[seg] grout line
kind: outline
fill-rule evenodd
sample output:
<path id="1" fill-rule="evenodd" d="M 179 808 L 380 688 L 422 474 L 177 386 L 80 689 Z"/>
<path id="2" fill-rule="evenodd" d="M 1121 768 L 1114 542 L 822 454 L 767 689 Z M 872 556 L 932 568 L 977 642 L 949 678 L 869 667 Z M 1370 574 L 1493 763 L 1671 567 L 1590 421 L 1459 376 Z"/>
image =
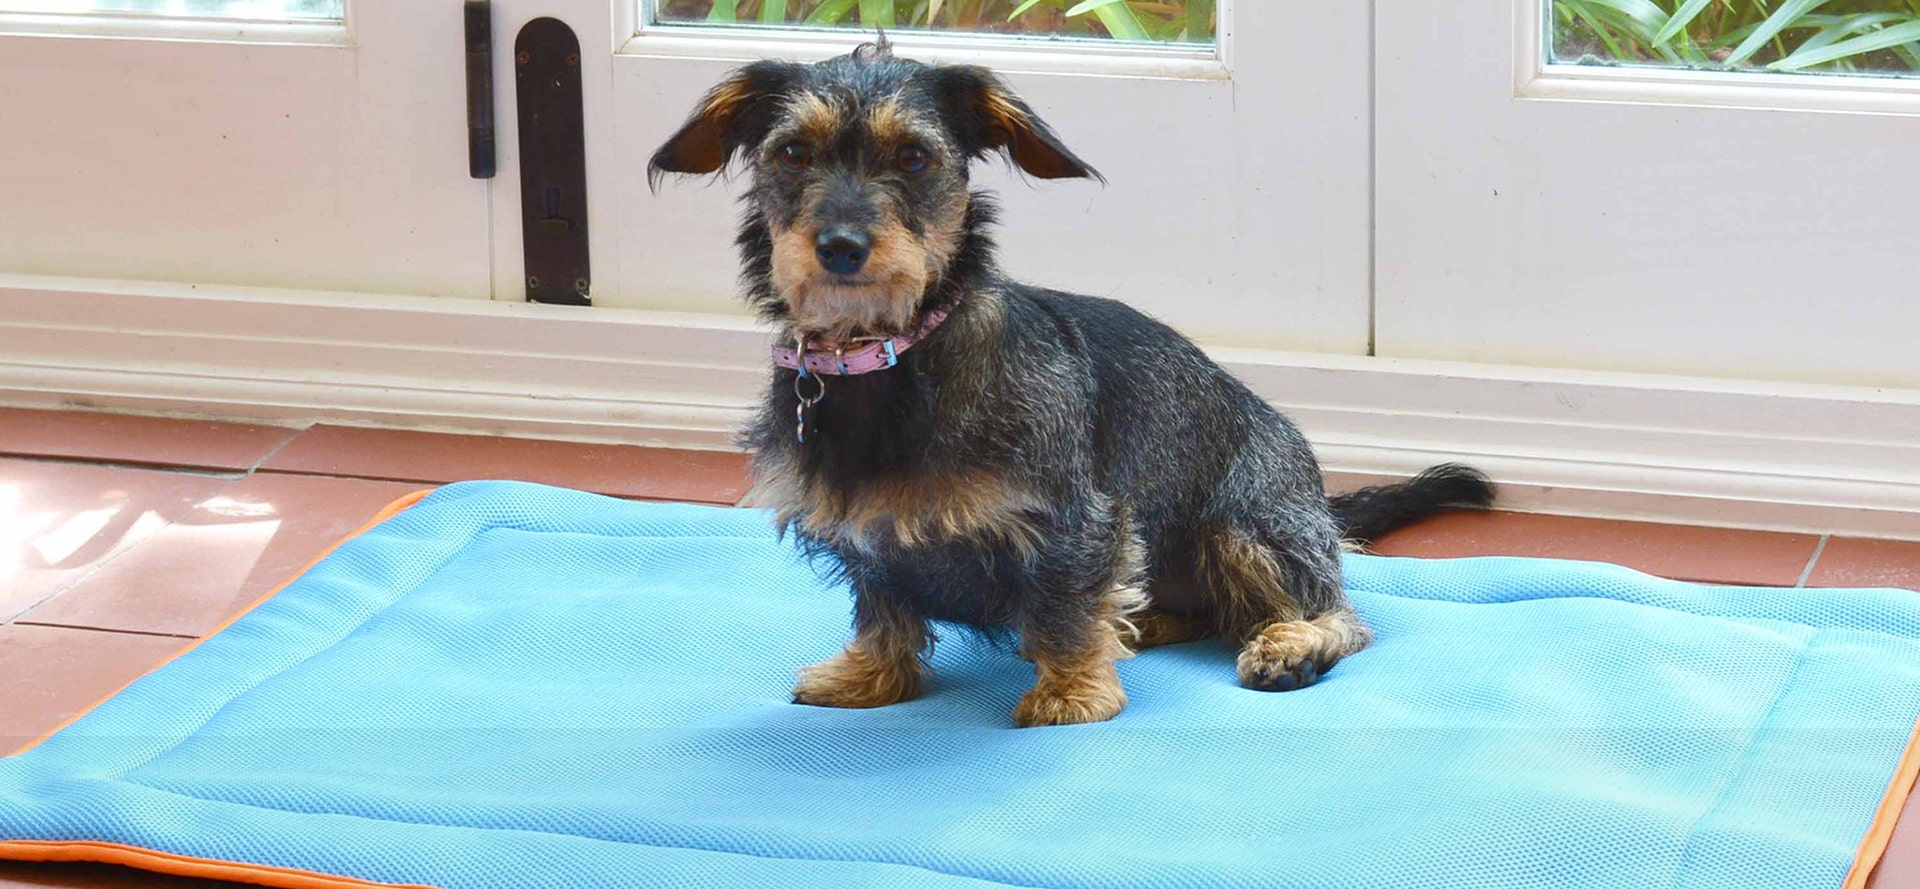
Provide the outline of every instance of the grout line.
<path id="1" fill-rule="evenodd" d="M 126 557 L 136 549 L 153 541 L 156 536 L 178 524 L 178 519 L 167 519 L 163 525 L 152 532 L 89 566 L 77 577 L 70 582 L 58 586 L 54 591 L 19 610 L 6 622 L 27 625 L 65 626 L 64 625 L 44 624 L 22 619 L 36 609 L 77 588 L 111 565 Z"/>
<path id="2" fill-rule="evenodd" d="M 694 502 L 718 505 L 728 505 L 723 494 L 701 494 L 691 497 L 668 497 L 655 493 L 622 493 L 555 481 L 539 481 L 514 477 L 510 474 L 481 475 L 450 480 L 407 478 L 390 475 L 344 475 L 331 472 L 279 469 L 262 471 L 261 475 L 308 478 L 339 481 L 355 481 L 428 487 L 435 488 L 470 481 L 521 481 L 629 500 L 646 500 L 664 502 Z"/>
<path id="3" fill-rule="evenodd" d="M 1804 588 L 1832 535 L 1822 535 L 1808 560 L 1795 585 L 1796 588 Z"/>
<path id="4" fill-rule="evenodd" d="M 13 625 L 61 629 L 122 635 L 172 639 L 190 641 L 201 637 L 185 634 L 97 627 L 41 621 L 16 620 Z"/>
<path id="5" fill-rule="evenodd" d="M 515 479 L 509 474 L 484 475 L 442 481 L 432 479 L 406 478 L 390 475 L 346 475 L 330 472 L 290 469 L 262 469 L 260 475 L 368 482 L 417 486 L 435 488 L 467 481 L 514 480 L 563 488 L 627 500 L 691 503 L 721 506 L 737 505 L 747 494 L 743 493 L 736 499 L 726 493 L 733 485 L 676 496 L 643 492 L 620 492 L 558 481 L 536 481 L 529 479 Z M 743 481 L 739 487 L 744 491 L 750 487 Z"/>
<path id="6" fill-rule="evenodd" d="M 260 471 L 262 466 L 283 450 L 312 430 L 313 426 L 318 424 L 309 423 L 305 426 L 297 428 L 297 432 L 258 458 L 253 464 L 246 469 L 246 475 L 250 476 Z"/>
<path id="7" fill-rule="evenodd" d="M 0 459 L 37 463 L 92 466 L 113 469 L 140 471 L 233 481 L 243 479 L 247 470 L 229 468 L 207 467 L 193 467 L 116 461 L 79 457 L 51 455 L 0 453 Z"/>
<path id="8" fill-rule="evenodd" d="M 439 486 L 452 483 L 428 479 L 406 478 L 389 475 L 371 475 L 343 474 L 339 472 L 297 469 L 261 469 L 255 475 L 311 478 L 327 480 L 338 480 L 425 486 Z"/>

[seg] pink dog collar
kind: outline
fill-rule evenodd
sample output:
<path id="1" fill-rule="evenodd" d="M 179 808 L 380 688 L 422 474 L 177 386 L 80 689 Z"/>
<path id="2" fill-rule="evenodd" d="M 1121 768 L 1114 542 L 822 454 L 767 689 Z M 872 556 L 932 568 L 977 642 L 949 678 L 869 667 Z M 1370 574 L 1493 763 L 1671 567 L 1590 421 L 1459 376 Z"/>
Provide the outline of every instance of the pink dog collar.
<path id="1" fill-rule="evenodd" d="M 832 375 L 857 375 L 890 368 L 898 363 L 899 355 L 930 334 L 947 318 L 948 310 L 940 309 L 926 315 L 918 330 L 870 342 L 856 349 L 809 347 L 805 337 L 799 337 L 794 347 L 776 345 L 772 350 L 773 362 L 780 367 L 799 370 L 803 377 L 810 373 Z"/>

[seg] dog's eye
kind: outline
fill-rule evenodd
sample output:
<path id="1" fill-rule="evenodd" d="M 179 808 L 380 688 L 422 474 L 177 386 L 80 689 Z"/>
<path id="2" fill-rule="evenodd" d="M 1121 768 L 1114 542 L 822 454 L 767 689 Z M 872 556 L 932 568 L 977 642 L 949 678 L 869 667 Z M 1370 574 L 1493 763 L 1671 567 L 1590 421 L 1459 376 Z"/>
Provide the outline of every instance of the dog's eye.
<path id="1" fill-rule="evenodd" d="M 919 145 L 907 145 L 900 148 L 896 154 L 896 162 L 900 169 L 911 174 L 917 174 L 923 172 L 928 166 L 930 162 L 930 154 L 925 148 Z"/>
<path id="2" fill-rule="evenodd" d="M 812 158 L 811 149 L 803 143 L 793 142 L 780 147 L 775 153 L 777 161 L 785 168 L 796 171 L 805 169 L 810 165 Z"/>

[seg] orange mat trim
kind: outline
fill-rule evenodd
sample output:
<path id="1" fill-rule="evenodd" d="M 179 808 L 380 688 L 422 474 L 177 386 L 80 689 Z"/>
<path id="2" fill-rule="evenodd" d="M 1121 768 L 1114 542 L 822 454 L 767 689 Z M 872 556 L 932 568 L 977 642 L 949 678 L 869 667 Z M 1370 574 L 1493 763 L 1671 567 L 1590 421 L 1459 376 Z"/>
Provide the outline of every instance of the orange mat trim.
<path id="1" fill-rule="evenodd" d="M 262 865 L 194 858 L 116 844 L 87 841 L 0 841 L 0 858 L 18 861 L 49 863 L 104 863 L 181 877 L 231 881 L 286 889 L 437 889 L 429 886 L 377 883 L 351 878 Z"/>
<path id="2" fill-rule="evenodd" d="M 1855 859 L 1841 889 L 1865 889 L 1890 842 L 1899 819 L 1920 776 L 1920 723 L 1917 723 L 1880 803 L 1873 820 L 1857 851 Z"/>
<path id="3" fill-rule="evenodd" d="M 0 841 L 0 859 L 31 862 L 76 862 L 112 864 L 183 877 L 225 880 L 286 889 L 437 889 L 422 885 L 377 883 L 352 878 L 269 866 L 196 858 L 117 844 L 91 841 Z M 1920 774 L 1920 721 L 1916 724 L 1841 889 L 1865 889 L 1887 847 Z M 419 502 L 431 489 L 408 494 L 386 506 L 367 523 L 328 548 L 295 575 L 152 669 L 159 670 L 272 598 L 344 544 Z M 29 751 L 124 690 L 124 686 L 13 753 Z"/>

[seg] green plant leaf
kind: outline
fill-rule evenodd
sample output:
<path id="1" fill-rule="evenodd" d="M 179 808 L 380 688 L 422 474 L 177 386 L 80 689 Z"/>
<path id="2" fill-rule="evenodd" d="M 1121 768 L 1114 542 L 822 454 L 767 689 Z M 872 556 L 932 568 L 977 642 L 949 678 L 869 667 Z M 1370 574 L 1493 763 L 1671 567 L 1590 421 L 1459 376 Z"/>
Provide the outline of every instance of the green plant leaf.
<path id="1" fill-rule="evenodd" d="M 1755 22 L 1725 32 L 1705 45 L 1710 49 L 1717 49 L 1730 47 L 1743 41 L 1757 29 L 1762 22 Z"/>
<path id="2" fill-rule="evenodd" d="M 1626 42 L 1629 50 L 1639 50 L 1637 55 L 1630 52 L 1616 57 L 1628 61 L 1640 58 L 1655 58 L 1670 64 L 1679 64 L 1682 60 L 1669 46 L 1652 42 L 1650 34 L 1646 32 L 1645 21 L 1632 16 L 1604 0 L 1597 1 L 1591 10 L 1593 17 L 1607 23 L 1612 31 Z"/>
<path id="3" fill-rule="evenodd" d="M 1711 48 L 1729 47 L 1740 43 L 1761 26 L 1765 21 L 1756 21 L 1725 32 L 1706 45 Z M 1845 21 L 1848 16 L 1813 13 L 1801 17 L 1795 21 L 1793 28 L 1824 28 Z"/>
<path id="4" fill-rule="evenodd" d="M 778 24 L 785 23 L 787 13 L 786 9 L 787 5 L 786 0 L 763 0 L 759 13 L 759 21 L 764 24 Z"/>
<path id="5" fill-rule="evenodd" d="M 895 27 L 896 23 L 895 15 L 894 0 L 859 0 L 860 14 L 861 23 L 866 26 Z"/>
<path id="6" fill-rule="evenodd" d="M 1213 19 L 1215 7 L 1215 0 L 1187 0 L 1185 8 L 1185 19 L 1186 39 L 1190 41 L 1211 42 L 1214 37 Z"/>
<path id="7" fill-rule="evenodd" d="M 835 25 L 848 14 L 856 4 L 857 0 L 824 0 L 804 18 L 804 23 L 814 25 Z"/>
<path id="8" fill-rule="evenodd" d="M 1660 48 L 1675 53 L 1682 61 L 1696 68 L 1707 67 L 1714 64 L 1711 58 L 1698 46 L 1688 39 L 1681 39 L 1670 46 L 1662 44 Z"/>
<path id="9" fill-rule="evenodd" d="M 857 0 L 824 0 L 805 20 L 805 24 L 816 25 L 834 25 L 840 23 L 856 4 Z"/>
<path id="10" fill-rule="evenodd" d="M 1038 4 L 1041 0 L 1026 0 L 1009 13 L 1007 20 L 1012 21 Z"/>
<path id="11" fill-rule="evenodd" d="M 1113 37 L 1120 40 L 1147 41 L 1153 39 L 1129 7 L 1121 0 L 1084 0 L 1067 10 L 1066 15 L 1072 17 L 1092 11 Z"/>
<path id="12" fill-rule="evenodd" d="M 1668 43 L 1676 35 L 1681 33 L 1713 0 L 1686 0 L 1654 35 L 1653 42 L 1663 44 Z"/>
<path id="13" fill-rule="evenodd" d="M 1653 39 L 1653 35 L 1659 32 L 1668 22 L 1668 15 L 1650 0 L 1584 0 L 1592 5 L 1614 10 L 1623 15 L 1632 22 L 1638 37 L 1649 47 L 1658 46 L 1661 42 Z"/>
<path id="14" fill-rule="evenodd" d="M 1585 22 L 1607 48 L 1610 58 L 1624 61 L 1631 57 L 1624 51 L 1613 35 L 1611 29 L 1581 2 L 1570 2 L 1563 0 L 1577 18 Z"/>
<path id="15" fill-rule="evenodd" d="M 931 0 L 928 5 L 924 26 L 930 28 L 935 27 L 940 10 L 944 3 L 944 0 Z"/>
<path id="16" fill-rule="evenodd" d="M 1786 0 L 1783 4 L 1763 21 L 1729 56 L 1723 63 L 1728 66 L 1738 65 L 1760 50 L 1782 31 L 1794 26 L 1796 22 L 1828 0 Z"/>
<path id="17" fill-rule="evenodd" d="M 737 21 L 737 0 L 715 0 L 706 21 L 730 23 Z"/>
<path id="18" fill-rule="evenodd" d="M 1834 16 L 1834 21 L 1799 45 L 1795 53 L 1816 50 L 1835 43 L 1841 39 L 1893 21 L 1907 20 L 1915 17 L 1900 13 L 1865 13 L 1849 16 Z M 1809 23 L 1816 16 L 1809 16 L 1802 20 Z"/>
<path id="19" fill-rule="evenodd" d="M 1148 15 L 1143 17 L 1135 15 L 1151 40 L 1158 42 L 1170 42 L 1178 40 L 1184 30 L 1184 22 L 1178 19 L 1169 19 L 1154 15 Z"/>
<path id="20" fill-rule="evenodd" d="M 1920 41 L 1893 48 L 1895 52 L 1904 58 L 1910 71 L 1920 72 Z"/>
<path id="21" fill-rule="evenodd" d="M 1794 71 L 1840 59 L 1888 48 L 1920 39 L 1920 19 L 1915 19 L 1851 38 L 1810 52 L 1798 51 L 1767 66 L 1771 70 Z"/>

